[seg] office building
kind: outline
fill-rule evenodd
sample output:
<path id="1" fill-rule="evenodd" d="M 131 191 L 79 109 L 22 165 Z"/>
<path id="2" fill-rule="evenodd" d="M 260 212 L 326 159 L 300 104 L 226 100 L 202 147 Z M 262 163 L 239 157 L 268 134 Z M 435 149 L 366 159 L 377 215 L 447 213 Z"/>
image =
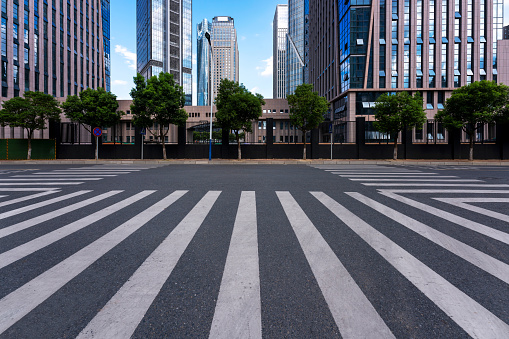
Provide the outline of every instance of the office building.
<path id="1" fill-rule="evenodd" d="M 398 0 L 373 2 L 361 0 L 342 2 L 330 0 L 317 0 L 310 3 L 310 81 L 318 92 L 331 102 L 331 120 L 351 121 L 360 116 L 368 117 L 374 114 L 373 106 L 377 98 L 384 92 L 408 91 L 421 93 L 428 118 L 433 118 L 437 111 L 443 109 L 446 100 L 454 89 L 479 80 L 505 81 L 507 65 L 499 63 L 499 57 L 507 54 L 505 41 L 502 41 L 503 5 L 502 0 L 487 1 L 483 0 Z M 499 72 L 503 69 L 504 76 Z"/>
<path id="2" fill-rule="evenodd" d="M 101 87 L 110 90 L 110 0 L 60 0 L 36 1 L 32 0 L 16 1 L 1 0 L 1 43 L 2 101 L 18 96 L 22 96 L 24 91 L 40 91 L 61 98 L 78 94 L 84 89 Z M 9 137 L 23 137 L 23 130 L 0 126 L 0 138 Z M 36 131 L 36 137 L 42 136 L 46 131 Z"/>
<path id="3" fill-rule="evenodd" d="M 309 0 L 288 0 L 288 28 L 286 72 L 286 94 L 293 94 L 297 86 L 303 83 L 307 83 L 307 70 L 309 45 L 307 45 L 308 41 L 309 7 Z"/>
<path id="4" fill-rule="evenodd" d="M 213 18 L 212 25 L 212 33 L 213 63 L 213 88 L 214 94 L 213 98 L 215 99 L 219 85 L 221 79 L 228 79 L 232 81 L 239 82 L 239 55 L 237 37 L 237 33 L 234 24 L 234 20 L 232 17 L 224 16 L 217 16 Z"/>
<path id="5" fill-rule="evenodd" d="M 186 105 L 192 105 L 192 0 L 137 0 L 137 71 L 146 78 L 156 75 L 162 72 L 167 72 L 174 75 L 175 81 L 182 86 L 186 95 Z"/>
<path id="6" fill-rule="evenodd" d="M 273 98 L 286 98 L 286 63 L 288 23 L 288 5 L 277 5 L 273 23 Z"/>
<path id="7" fill-rule="evenodd" d="M 210 60 L 211 55 L 209 43 L 205 35 L 207 33 L 212 34 L 212 23 L 205 19 L 197 25 L 197 106 L 210 106 L 210 68 L 211 67 Z"/>

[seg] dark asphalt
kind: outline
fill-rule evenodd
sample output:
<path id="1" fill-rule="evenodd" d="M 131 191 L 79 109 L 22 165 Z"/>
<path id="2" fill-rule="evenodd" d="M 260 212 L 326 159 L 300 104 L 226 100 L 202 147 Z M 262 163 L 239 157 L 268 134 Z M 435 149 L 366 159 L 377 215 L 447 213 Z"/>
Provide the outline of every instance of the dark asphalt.
<path id="1" fill-rule="evenodd" d="M 380 194 L 379 189 L 447 189 L 508 191 L 504 193 L 405 193 L 400 195 L 509 234 L 509 222 L 438 201 L 434 198 L 509 198 L 509 168 L 461 166 L 324 165 L 319 168 L 303 165 L 90 165 L 35 165 L 0 165 L 0 183 L 14 183 L 3 179 L 24 179 L 16 176 L 67 169 L 96 169 L 111 167 L 130 169 L 152 167 L 140 171 L 67 186 L 52 185 L 47 187 L 60 187 L 59 193 L 0 207 L 2 213 L 81 190 L 91 190 L 86 194 L 0 220 L 0 231 L 10 226 L 112 190 L 123 190 L 119 194 L 4 237 L 0 237 L 0 255 L 142 191 L 155 190 L 151 195 L 5 267 L 0 269 L 0 300 L 48 270 L 177 190 L 188 190 L 185 195 L 98 260 L 1 334 L 0 338 L 68 338 L 77 336 L 208 191 L 219 190 L 221 194 L 133 334 L 134 338 L 165 338 L 208 337 L 213 319 L 241 192 L 256 191 L 256 199 L 262 332 L 264 338 L 340 338 L 342 331 L 336 323 L 317 281 L 277 196 L 276 191 L 289 191 L 323 237 L 396 338 L 469 338 L 468 332 L 457 323 L 351 229 L 309 193 L 324 192 L 405 250 L 505 323 L 509 324 L 509 288 L 507 283 L 349 196 L 344 192 L 357 192 L 427 225 L 504 263 L 509 265 L 509 245 L 497 240 Z M 369 186 L 329 172 L 325 168 L 350 169 L 355 173 L 407 170 L 481 181 L 464 183 L 461 187 L 420 187 L 420 183 L 407 187 L 387 187 Z M 475 202 L 469 204 L 509 216 L 509 202 Z M 27 196 L 38 192 L 12 192 L 0 190 L 1 202 Z M 471 184 L 490 184 L 498 187 L 467 187 Z M 0 189 L 15 187 L 45 187 L 1 185 Z M 3 321 L 0 309 L 0 329 Z"/>

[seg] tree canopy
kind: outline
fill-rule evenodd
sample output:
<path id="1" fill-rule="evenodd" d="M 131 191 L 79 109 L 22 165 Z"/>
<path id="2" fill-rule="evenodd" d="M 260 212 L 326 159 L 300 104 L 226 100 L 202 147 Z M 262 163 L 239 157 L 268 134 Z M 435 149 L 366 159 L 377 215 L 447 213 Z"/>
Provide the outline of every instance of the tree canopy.
<path id="1" fill-rule="evenodd" d="M 484 125 L 482 124 L 492 123 L 502 118 L 507 109 L 507 105 L 509 98 L 509 87 L 502 84 L 497 84 L 493 81 L 484 81 L 475 82 L 461 87 L 453 91 L 450 98 L 446 100 L 444 110 L 438 112 L 435 116 L 436 120 L 443 123 L 444 127 L 449 130 L 456 129 L 462 129 L 469 136 L 470 148 L 469 160 L 473 160 L 473 147 L 476 131 Z"/>
<path id="2" fill-rule="evenodd" d="M 61 111 L 58 102 L 53 96 L 39 92 L 26 91 L 23 97 L 15 97 L 7 101 L 3 102 L 3 107 L 0 111 L 0 124 L 3 126 L 8 125 L 11 127 L 20 127 L 26 129 L 28 136 L 28 148 L 27 159 L 31 160 L 31 141 L 34 131 L 44 129 L 46 124 L 47 120 L 60 120 L 60 115 Z"/>
<path id="3" fill-rule="evenodd" d="M 383 133 L 387 133 L 394 137 L 394 148 L 393 159 L 397 160 L 397 142 L 399 132 L 405 129 L 422 126 L 426 121 L 426 114 L 423 108 L 423 100 L 419 93 L 415 93 L 413 96 L 407 92 L 399 92 L 393 95 L 386 93 L 382 94 L 376 101 L 375 108 L 375 120 L 374 125 L 376 129 Z"/>
<path id="4" fill-rule="evenodd" d="M 157 76 L 153 76 L 147 80 L 139 73 L 134 79 L 135 87 L 131 90 L 130 94 L 133 100 L 131 107 L 131 111 L 133 115 L 133 121 L 135 125 L 148 128 L 155 124 L 159 125 L 157 133 L 153 132 L 150 128 L 148 131 L 162 142 L 163 152 L 163 159 L 166 159 L 165 137 L 168 133 L 170 124 L 181 126 L 187 121 L 188 116 L 186 112 L 183 108 L 185 103 L 185 94 L 182 87 L 175 82 L 172 74 L 163 72 Z"/>
<path id="5" fill-rule="evenodd" d="M 241 152 L 240 141 L 241 131 L 248 132 L 252 132 L 252 122 L 257 119 L 262 115 L 262 107 L 265 103 L 261 94 L 253 94 L 242 85 L 236 82 L 226 79 L 222 79 L 220 84 L 215 102 L 217 107 L 216 120 L 222 128 L 233 131 L 236 136 L 238 148 L 238 159 L 241 159 Z"/>
<path id="6" fill-rule="evenodd" d="M 304 145 L 303 152 L 303 159 L 306 160 L 306 132 L 316 128 L 324 121 L 323 117 L 329 106 L 328 102 L 324 97 L 320 97 L 318 93 L 313 91 L 313 85 L 309 84 L 302 84 L 298 86 L 293 94 L 287 96 L 288 103 L 290 107 L 290 118 L 293 125 L 303 132 Z"/>
<path id="7" fill-rule="evenodd" d="M 101 88 L 96 89 L 88 88 L 79 93 L 79 96 L 74 95 L 68 96 L 66 100 L 62 105 L 66 117 L 73 121 L 82 124 L 91 133 L 93 127 L 110 127 L 116 124 L 120 121 L 123 112 L 117 111 L 119 105 L 117 101 L 116 95 Z"/>

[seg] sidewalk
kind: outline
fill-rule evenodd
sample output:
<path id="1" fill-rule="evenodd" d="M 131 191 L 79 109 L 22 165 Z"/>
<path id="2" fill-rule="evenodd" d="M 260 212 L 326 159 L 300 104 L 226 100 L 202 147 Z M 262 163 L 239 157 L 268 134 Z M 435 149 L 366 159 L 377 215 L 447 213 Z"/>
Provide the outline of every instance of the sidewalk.
<path id="1" fill-rule="evenodd" d="M 118 164 L 153 164 L 176 165 L 314 165 L 357 164 L 386 165 L 424 165 L 439 166 L 450 165 L 459 166 L 463 165 L 486 166 L 509 166 L 509 160 L 476 160 L 472 161 L 464 160 L 370 160 L 331 160 L 319 159 L 307 160 L 285 159 L 258 159 L 234 160 L 214 159 L 211 161 L 204 159 L 182 159 L 176 160 L 172 159 L 168 160 L 121 160 L 117 159 L 109 160 L 90 160 L 85 159 L 81 160 L 4 160 L 0 161 L 0 165 L 21 165 L 46 164 L 50 165 L 61 164 L 73 165 Z"/>

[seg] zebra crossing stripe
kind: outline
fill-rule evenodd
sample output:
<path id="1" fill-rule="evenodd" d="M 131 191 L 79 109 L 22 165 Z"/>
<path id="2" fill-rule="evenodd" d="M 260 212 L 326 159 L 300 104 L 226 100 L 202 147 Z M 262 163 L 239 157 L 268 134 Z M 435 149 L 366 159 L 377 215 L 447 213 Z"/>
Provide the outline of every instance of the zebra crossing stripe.
<path id="1" fill-rule="evenodd" d="M 483 270 L 498 278 L 509 285 L 509 265 L 482 252 L 449 236 L 430 227 L 395 210 L 373 200 L 359 193 L 354 192 L 350 193 L 347 192 L 346 194 L 406 227 L 427 239 L 433 242 Z"/>
<path id="2" fill-rule="evenodd" d="M 443 202 L 462 208 L 497 219 L 502 221 L 509 222 L 509 215 L 504 214 L 493 211 L 476 206 L 468 204 L 465 202 L 482 203 L 509 203 L 509 198 L 448 198 L 433 198 L 436 200 Z"/>
<path id="3" fill-rule="evenodd" d="M 286 214 L 302 248 L 315 277 L 343 338 L 395 338 L 392 333 L 330 247 L 289 192 L 276 192 Z"/>
<path id="4" fill-rule="evenodd" d="M 208 338 L 262 338 L 261 306 L 258 245 L 257 229 L 256 200 L 254 191 L 243 191 L 241 196 L 227 257 L 210 333 Z"/>
<path id="5" fill-rule="evenodd" d="M 509 185 L 501 184 L 461 184 L 441 183 L 439 184 L 427 183 L 374 183 L 362 183 L 362 185 L 369 186 L 405 186 L 428 187 L 471 187 L 496 188 L 509 187 Z"/>
<path id="6" fill-rule="evenodd" d="M 509 190 L 477 190 L 459 189 L 461 190 L 455 189 L 381 189 L 379 190 L 382 194 L 383 192 L 392 193 L 406 193 L 429 194 L 467 194 L 465 193 L 472 194 L 509 194 Z"/>
<path id="7" fill-rule="evenodd" d="M 129 279 L 82 331 L 77 338 L 130 338 L 173 270 L 182 255 L 208 214 L 221 192 L 217 191 L 209 191 L 156 249 L 150 255 Z"/>
<path id="8" fill-rule="evenodd" d="M 350 178 L 351 181 L 376 181 L 385 182 L 389 181 L 396 182 L 479 182 L 482 180 L 472 179 L 436 179 L 436 177 L 432 177 L 434 178 L 424 179 L 417 179 L 395 178 L 388 179 L 378 178 Z"/>
<path id="9" fill-rule="evenodd" d="M 491 338 L 495 339 L 507 337 L 509 330 L 509 325 L 501 320 L 467 295 L 395 243 L 344 207 L 322 192 L 310 192 L 315 197 L 344 223 L 365 241 L 407 279 L 442 310 L 471 336 L 477 338 Z"/>
<path id="10" fill-rule="evenodd" d="M 62 178 L 69 179 L 77 177 L 114 177 L 118 175 L 113 175 L 107 174 L 109 175 L 89 174 L 33 174 L 31 175 L 17 175 L 12 177 L 17 178 L 37 178 L 35 179 L 44 178 Z"/>
<path id="11" fill-rule="evenodd" d="M 41 188 L 6 188 L 0 187 L 0 192 L 35 192 L 40 191 L 38 192 L 45 191 L 55 191 L 60 189 L 59 187 L 55 187 L 47 188 L 49 187 Z"/>
<path id="12" fill-rule="evenodd" d="M 101 178 L 85 178 L 77 177 L 75 178 L 36 178 L 16 179 L 0 179 L 0 181 L 14 182 L 23 181 L 38 181 L 36 182 L 43 181 L 55 181 L 76 180 L 81 180 L 86 181 L 101 180 Z M 63 184 L 61 183 L 50 183 L 53 184 Z M 16 185 L 16 182 L 11 184 Z M 36 185 L 38 184 L 33 184 Z"/>
<path id="13" fill-rule="evenodd" d="M 0 335 L 10 327 L 47 299 L 83 271 L 104 255 L 163 211 L 185 194 L 188 191 L 176 191 L 116 228 L 84 248 L 69 257 L 11 293 L 0 300 Z"/>
<path id="14" fill-rule="evenodd" d="M 16 215 L 30 211 L 35 209 L 53 204 L 62 201 L 69 199 L 91 192 L 90 190 L 82 190 L 54 198 L 23 207 L 5 212 L 0 214 L 0 220 Z"/>
<path id="15" fill-rule="evenodd" d="M 21 245 L 1 254 L 0 255 L 0 269 L 1 269 L 33 253 L 90 225 L 126 207 L 142 199 L 155 192 L 147 190 L 130 197 L 106 208 L 60 228 Z"/>
<path id="16" fill-rule="evenodd" d="M 83 182 L 44 182 L 46 183 L 38 182 L 21 183 L 15 182 L 10 182 L 8 183 L 0 183 L 0 186 L 36 186 L 55 185 L 76 185 L 83 184 Z"/>
<path id="17" fill-rule="evenodd" d="M 509 244 L 509 234 L 487 226 L 451 213 L 416 201 L 390 192 L 380 192 L 381 194 L 398 201 L 431 214 L 438 217 L 456 224 L 506 244 Z"/>
<path id="18" fill-rule="evenodd" d="M 46 191 L 44 192 L 35 194 L 5 201 L 0 203 L 0 207 L 11 205 L 16 203 L 25 201 L 33 199 L 52 194 L 59 192 L 61 191 Z"/>
<path id="19" fill-rule="evenodd" d="M 353 175 L 339 175 L 340 177 L 351 178 L 399 178 L 403 179 L 410 178 L 459 178 L 456 176 L 437 176 L 431 175 L 427 176 L 419 175 L 420 176 L 412 175 L 408 175 L 402 176 L 398 174 L 396 175 L 392 174 L 384 175 L 383 174 L 379 175 L 368 175 L 357 174 Z"/>
<path id="20" fill-rule="evenodd" d="M 66 214 L 84 207 L 117 194 L 123 192 L 120 190 L 115 191 L 111 191 L 88 199 L 53 211 L 18 223 L 4 228 L 0 230 L 0 238 L 3 238 L 12 234 L 34 226 L 41 223 L 60 216 Z"/>

